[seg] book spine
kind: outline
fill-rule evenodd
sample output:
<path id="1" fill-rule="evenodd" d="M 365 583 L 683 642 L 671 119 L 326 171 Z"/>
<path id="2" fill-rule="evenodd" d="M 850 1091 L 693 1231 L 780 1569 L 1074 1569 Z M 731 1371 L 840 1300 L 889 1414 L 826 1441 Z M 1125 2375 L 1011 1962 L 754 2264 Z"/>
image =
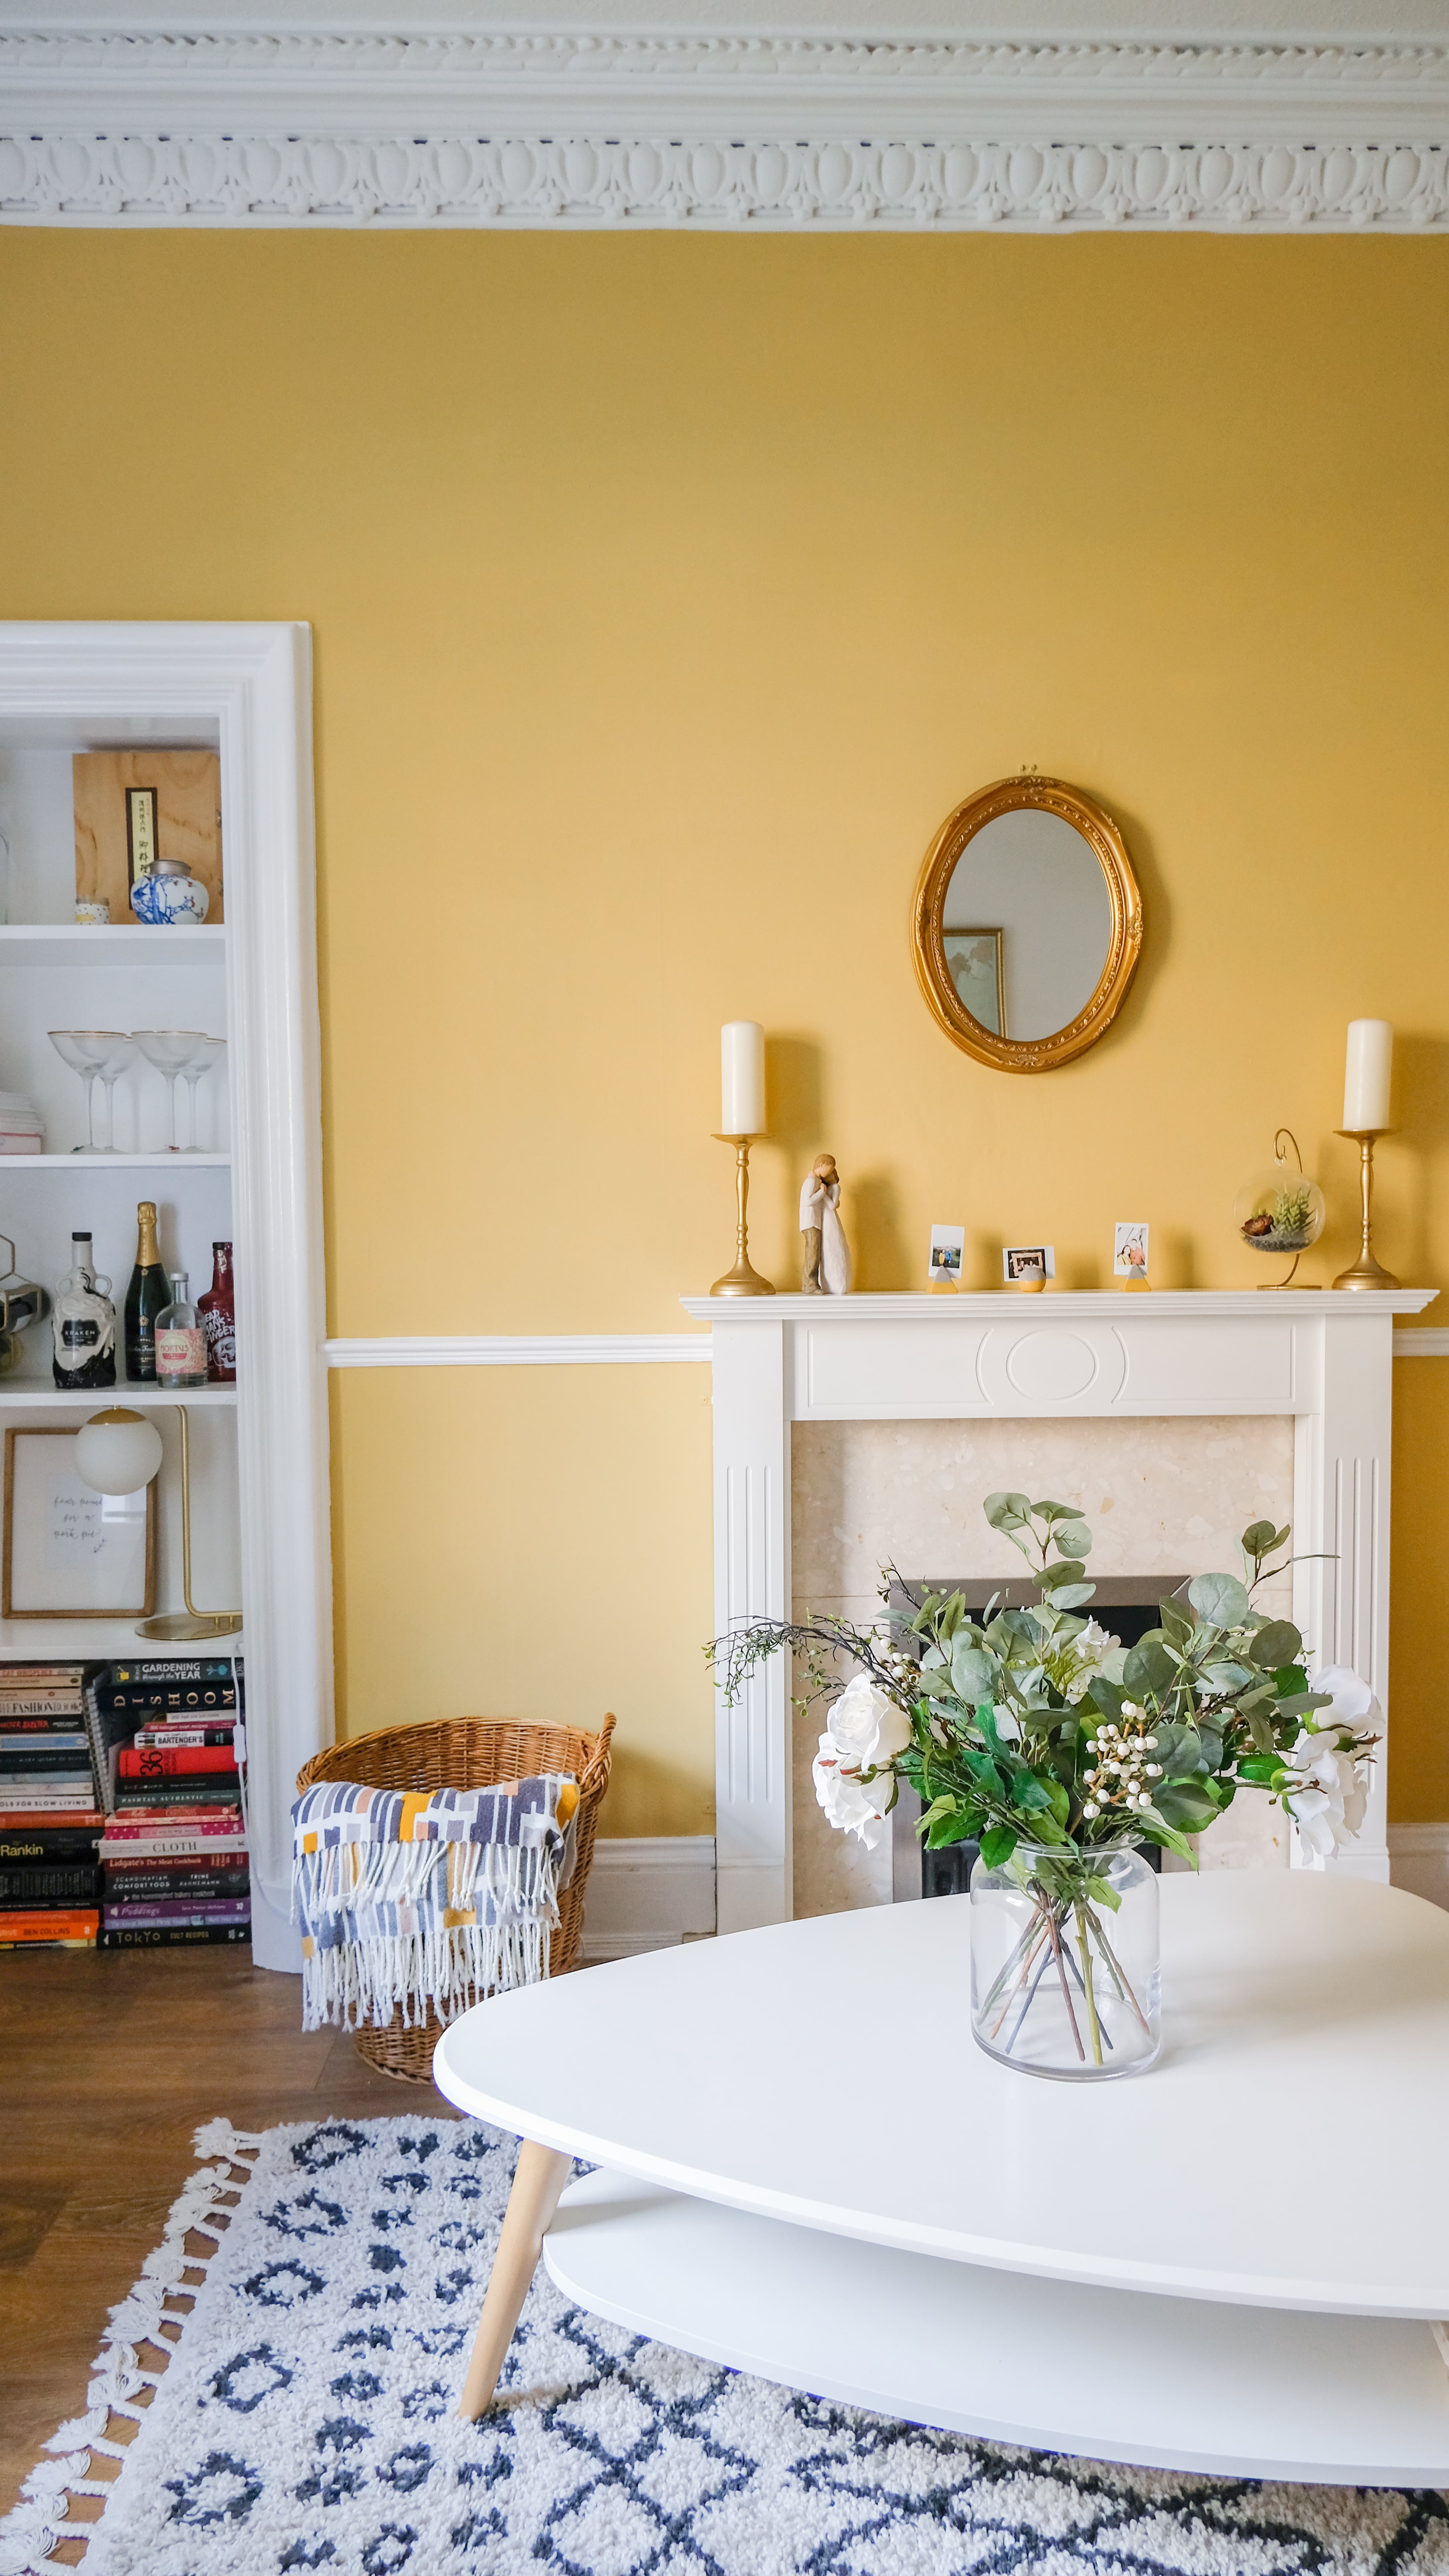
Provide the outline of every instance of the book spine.
<path id="1" fill-rule="evenodd" d="M 103 1949 L 139 1947 L 214 1945 L 251 1942 L 251 1926 L 246 1923 L 196 1926 L 156 1926 L 103 1929 L 97 1933 L 97 1946 Z"/>
<path id="2" fill-rule="evenodd" d="M 102 1901 L 102 1923 L 105 1928 L 196 1923 L 236 1923 L 250 1920 L 250 1897 L 245 1896 L 191 1900 L 167 1897 L 153 1900 Z"/>
<path id="3" fill-rule="evenodd" d="M 93 1860 L 89 1863 L 55 1864 L 42 1863 L 0 1867 L 0 1910 L 61 1907 L 93 1907 L 99 1898 L 99 1871 Z"/>
<path id="4" fill-rule="evenodd" d="M 0 1751 L 29 1751 L 46 1748 L 63 1749 L 86 1748 L 88 1741 L 82 1711 L 73 1717 L 51 1719 L 29 1718 L 14 1719 L 0 1714 Z"/>
<path id="5" fill-rule="evenodd" d="M 179 1776 L 119 1783 L 115 1795 L 115 1812 L 124 1813 L 135 1810 L 181 1808 L 191 1805 L 205 1806 L 238 1805 L 239 1797 L 234 1786 L 237 1776 L 234 1770 L 229 1774 L 218 1774 L 194 1781 Z"/>
<path id="6" fill-rule="evenodd" d="M 138 1749 L 134 1744 L 121 1749 L 118 1758 L 118 1781 L 129 1780 L 235 1774 L 237 1768 L 231 1746 L 211 1748 L 156 1746 Z"/>
<path id="7" fill-rule="evenodd" d="M 95 1909 L 17 1909 L 0 1912 L 0 1944 L 40 1940 L 93 1940 L 99 1929 L 99 1911 Z"/>
<path id="8" fill-rule="evenodd" d="M 195 1860 L 177 1864 L 141 1864 L 121 1871 L 110 1865 L 103 1868 L 100 1893 L 104 1902 L 112 1905 L 188 1899 L 198 1902 L 250 1897 L 250 1875 L 246 1862 L 221 1869 Z"/>
<path id="9" fill-rule="evenodd" d="M 235 1743 L 237 1720 L 231 1719 L 200 1727 L 183 1722 L 173 1722 L 164 1726 L 143 1728 L 131 1739 L 131 1749 L 137 1752 L 155 1749 L 232 1748 Z"/>
<path id="10" fill-rule="evenodd" d="M 33 1775 L 79 1776 L 89 1781 L 90 1755 L 83 1735 L 77 1748 L 65 1740 L 45 1739 L 21 1748 L 7 1748 L 0 1752 L 0 1796 L 9 1779 L 29 1780 Z"/>
<path id="11" fill-rule="evenodd" d="M 101 1684 L 96 1686 L 97 1707 L 105 1714 L 208 1714 L 213 1711 L 236 1709 L 237 1693 L 233 1686 L 220 1684 L 171 1689 L 152 1684 L 119 1685 Z"/>
<path id="12" fill-rule="evenodd" d="M 95 1791 L 92 1782 L 88 1779 L 73 1786 L 41 1782 L 34 1785 L 14 1783 L 0 1784 L 0 1817 L 34 1816 L 91 1813 L 95 1807 Z"/>
<path id="13" fill-rule="evenodd" d="M 0 1726 L 7 1727 L 16 1722 L 42 1726 L 54 1722 L 80 1721 L 84 1707 L 83 1694 L 76 1692 L 49 1696 L 40 1694 L 16 1696 L 0 1695 Z"/>
<path id="14" fill-rule="evenodd" d="M 158 1841 L 177 1843 L 184 1841 L 187 1848 L 212 1849 L 218 1843 L 244 1846 L 245 1838 L 236 1809 L 214 1816 L 199 1815 L 176 1824 L 163 1815 L 148 1822 L 141 1816 L 109 1819 L 105 1822 L 104 1856 L 138 1856 L 144 1847 L 152 1847 Z"/>
<path id="15" fill-rule="evenodd" d="M 109 1680 L 112 1685 L 147 1683 L 160 1683 L 172 1686 L 219 1681 L 230 1684 L 243 1673 L 243 1658 L 162 1659 L 116 1662 L 109 1667 Z"/>
<path id="16" fill-rule="evenodd" d="M 76 1832 L 67 1826 L 39 1828 L 30 1833 L 0 1833 L 0 1868 L 41 1865 L 55 1867 L 93 1865 L 99 1856 L 99 1826 L 89 1833 Z"/>

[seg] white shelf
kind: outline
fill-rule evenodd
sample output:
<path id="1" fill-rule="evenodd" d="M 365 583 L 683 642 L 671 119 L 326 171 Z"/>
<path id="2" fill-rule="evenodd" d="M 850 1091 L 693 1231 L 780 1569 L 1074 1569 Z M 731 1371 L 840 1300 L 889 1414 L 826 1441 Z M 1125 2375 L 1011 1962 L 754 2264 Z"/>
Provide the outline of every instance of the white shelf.
<path id="1" fill-rule="evenodd" d="M 0 923 L 0 964 L 91 966 L 207 964 L 224 964 L 226 932 L 224 924 L 150 928 L 144 925 L 92 925 Z"/>
<path id="2" fill-rule="evenodd" d="M 135 1169 L 165 1170 L 178 1173 L 188 1168 L 230 1168 L 231 1155 L 218 1152 L 107 1153 L 78 1148 L 68 1153 L 45 1153 L 38 1155 L 0 1155 L 0 1173 L 23 1170 L 62 1169 L 74 1174 L 80 1171 Z"/>
<path id="3" fill-rule="evenodd" d="M 0 1379 L 0 1413 L 13 1406 L 79 1411 L 88 1414 L 116 1405 L 142 1409 L 180 1405 L 213 1409 L 235 1409 L 237 1402 L 236 1385 L 214 1385 L 193 1389 L 170 1389 L 148 1384 L 134 1384 L 119 1377 L 114 1388 L 60 1389 L 49 1379 L 26 1374 Z"/>
<path id="4" fill-rule="evenodd" d="M 137 1617 L 124 1617 L 109 1619 L 49 1619 L 0 1620 L 0 1665 L 10 1662 L 169 1659 L 184 1660 L 246 1653 L 244 1633 L 196 1643 L 158 1641 L 137 1637 Z M 180 1610 L 181 1602 L 163 1606 Z"/>

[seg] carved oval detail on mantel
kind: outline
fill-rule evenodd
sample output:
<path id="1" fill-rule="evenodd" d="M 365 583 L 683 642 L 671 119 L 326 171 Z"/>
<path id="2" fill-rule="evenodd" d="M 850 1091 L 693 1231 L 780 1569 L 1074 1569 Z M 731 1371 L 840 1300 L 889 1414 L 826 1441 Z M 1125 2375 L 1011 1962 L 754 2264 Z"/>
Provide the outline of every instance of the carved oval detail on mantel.
<path id="1" fill-rule="evenodd" d="M 1044 1327 L 1027 1333 L 1014 1343 L 1006 1357 L 1006 1374 L 1014 1389 L 1034 1403 L 1067 1402 L 1088 1392 L 1098 1372 L 1098 1355 L 1090 1343 L 1078 1334 L 1059 1328 Z"/>

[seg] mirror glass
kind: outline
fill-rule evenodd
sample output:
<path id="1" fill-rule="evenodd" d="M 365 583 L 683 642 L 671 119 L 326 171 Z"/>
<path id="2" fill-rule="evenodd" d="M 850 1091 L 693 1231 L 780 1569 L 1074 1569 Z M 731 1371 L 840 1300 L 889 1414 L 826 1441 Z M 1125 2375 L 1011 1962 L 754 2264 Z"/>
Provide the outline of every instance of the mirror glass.
<path id="1" fill-rule="evenodd" d="M 1106 966 L 1113 939 L 1113 908 L 1103 867 L 1089 841 L 1057 813 L 1028 806 L 996 815 L 975 832 L 950 873 L 940 924 L 948 971 L 960 1002 L 982 1028 L 999 1038 L 1020 1042 L 1041 1041 L 1068 1027 L 1089 1003 Z"/>

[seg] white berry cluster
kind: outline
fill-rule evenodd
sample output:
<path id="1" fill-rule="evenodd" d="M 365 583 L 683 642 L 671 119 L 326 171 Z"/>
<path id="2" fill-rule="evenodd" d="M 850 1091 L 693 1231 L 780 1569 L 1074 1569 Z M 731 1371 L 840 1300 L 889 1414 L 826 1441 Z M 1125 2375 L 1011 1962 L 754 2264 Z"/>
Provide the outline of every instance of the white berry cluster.
<path id="1" fill-rule="evenodd" d="M 1146 1712 L 1139 1704 L 1123 1700 L 1121 1718 L 1135 1722 L 1130 1727 L 1101 1721 L 1095 1735 L 1096 1766 L 1085 1778 L 1086 1795 L 1082 1811 L 1084 1822 L 1114 1810 L 1142 1810 L 1151 1807 L 1153 1794 L 1147 1783 L 1162 1777 L 1162 1766 L 1147 1759 L 1157 1748 L 1156 1736 L 1141 1731 L 1146 1722 Z"/>

